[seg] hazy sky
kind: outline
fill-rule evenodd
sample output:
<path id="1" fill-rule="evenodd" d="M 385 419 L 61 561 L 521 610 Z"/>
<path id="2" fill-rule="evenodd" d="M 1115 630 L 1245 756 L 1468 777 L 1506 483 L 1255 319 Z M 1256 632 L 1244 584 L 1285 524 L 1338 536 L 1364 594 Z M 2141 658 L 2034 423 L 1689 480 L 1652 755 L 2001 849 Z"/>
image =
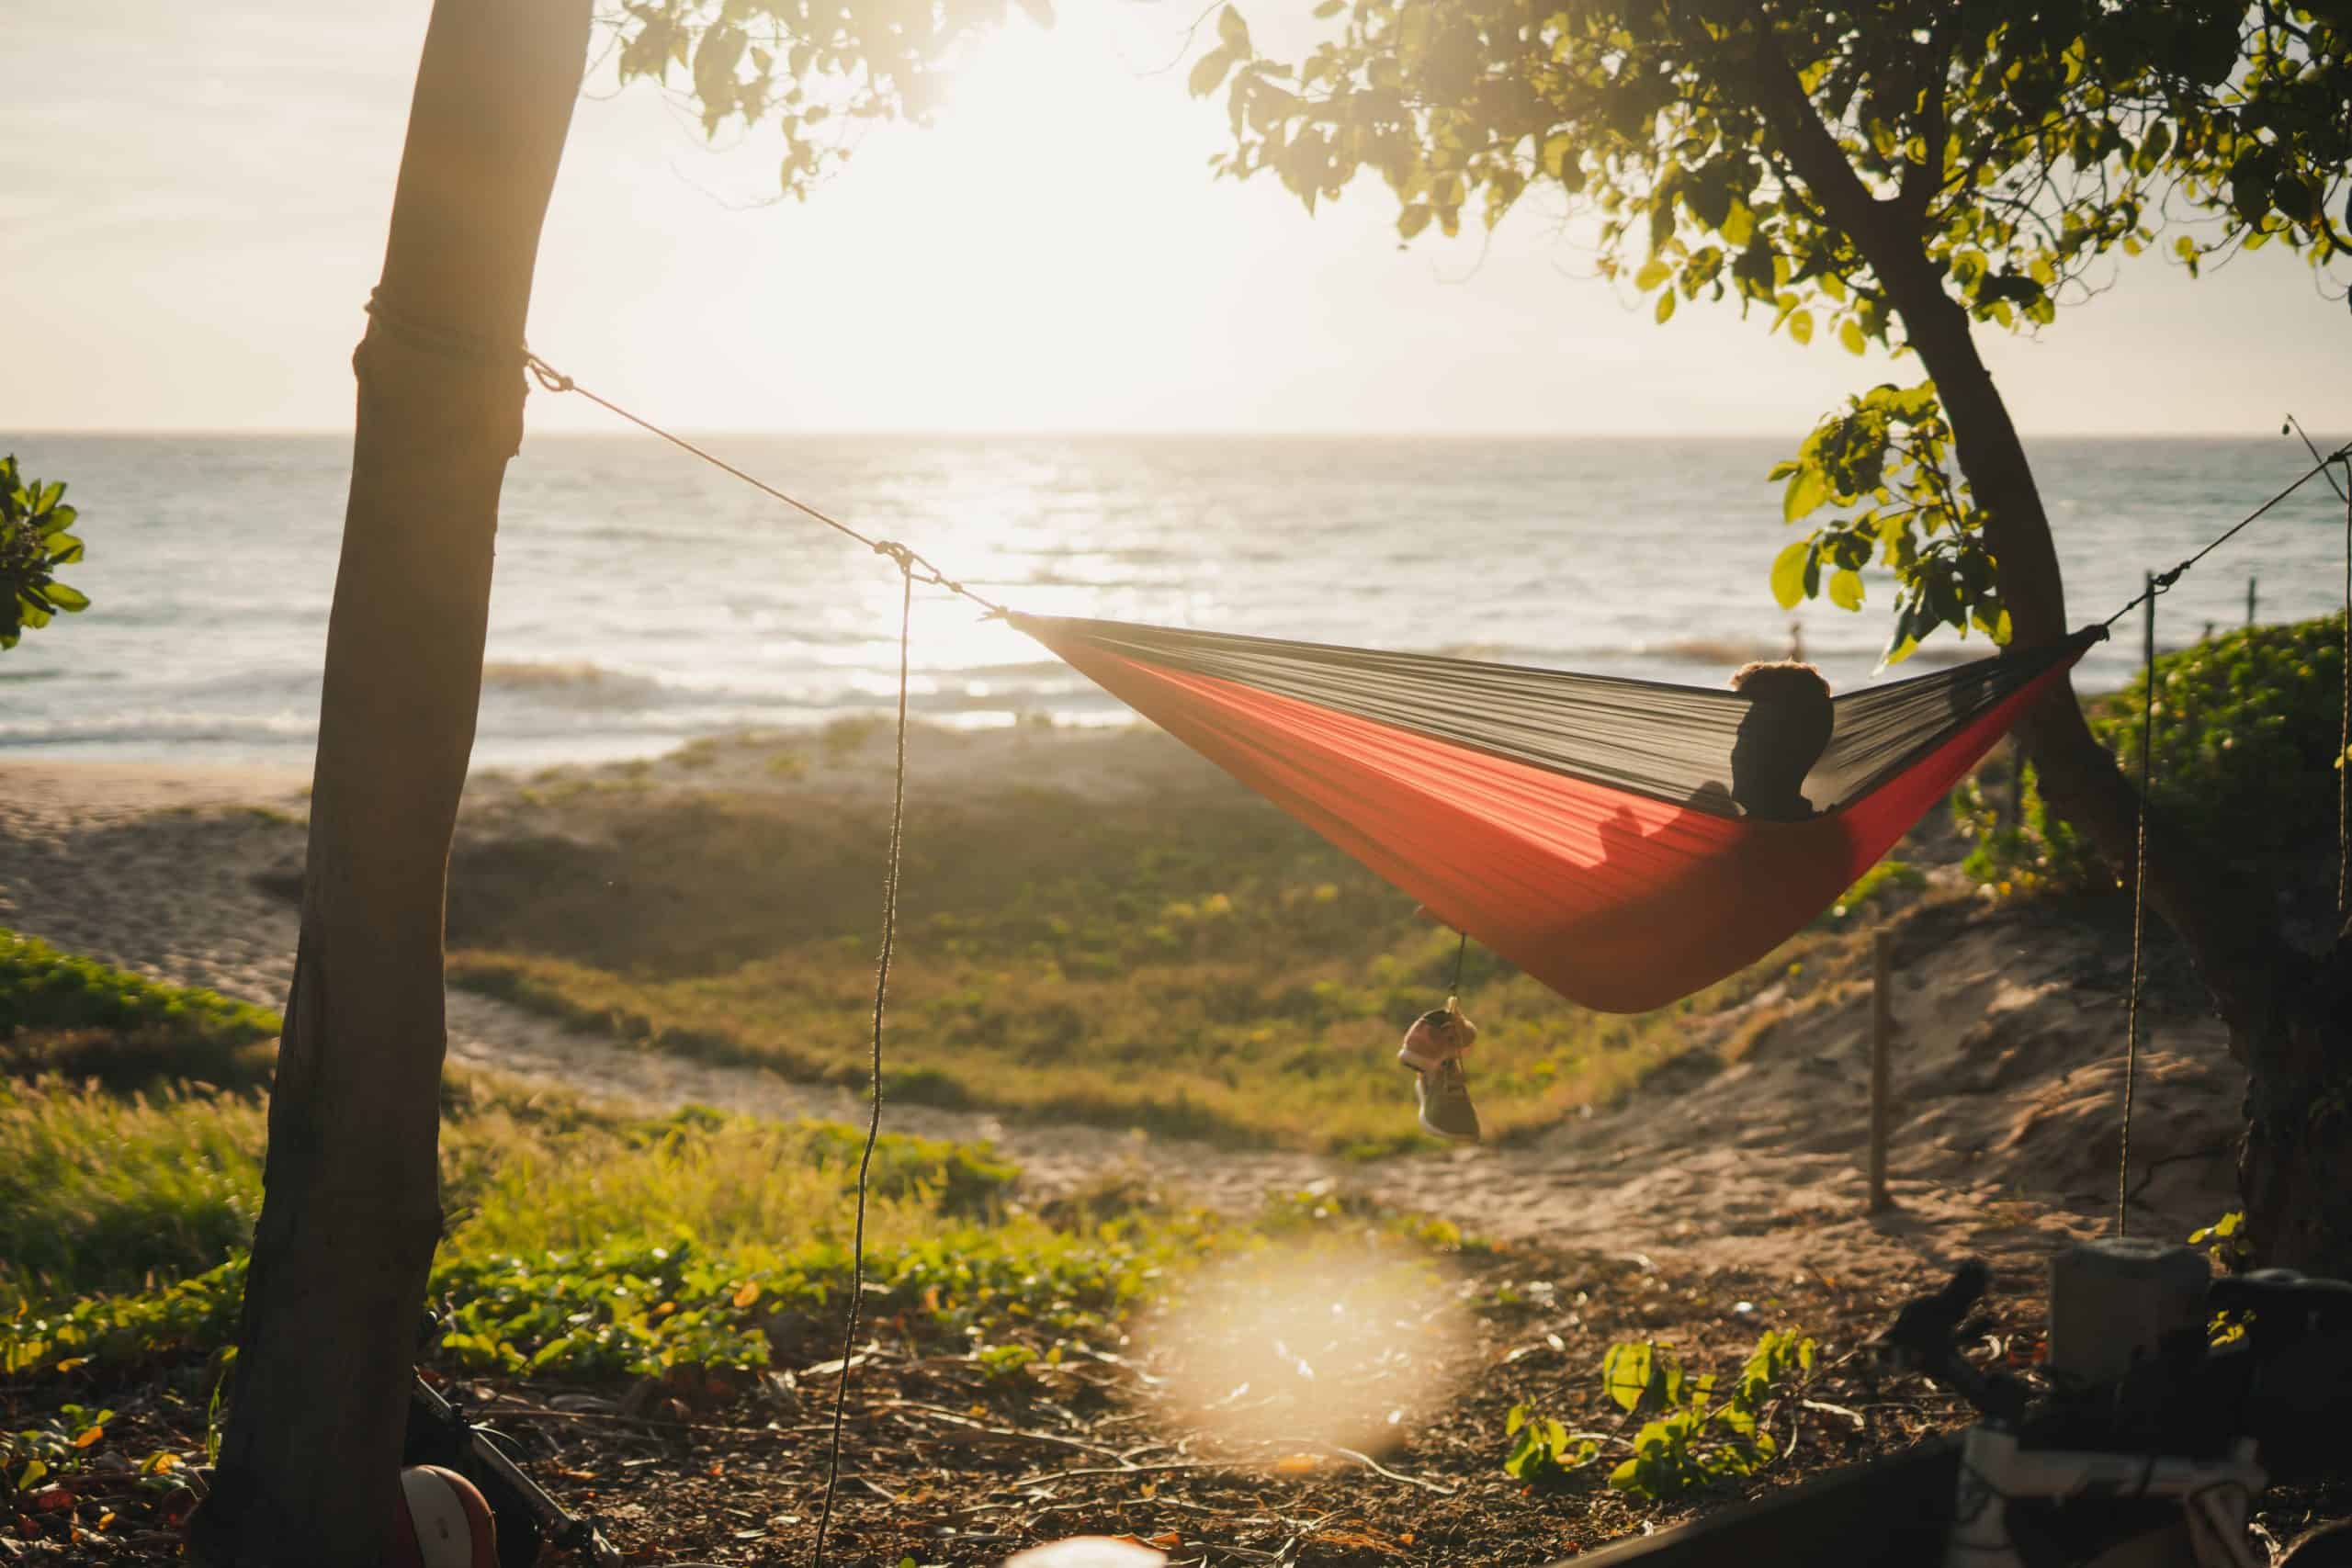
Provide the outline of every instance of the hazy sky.
<path id="1" fill-rule="evenodd" d="M 718 156 L 661 96 L 644 89 L 580 105 L 542 250 L 530 333 L 542 355 L 654 417 L 703 428 L 1800 433 L 1845 393 L 1917 369 L 1852 358 L 1826 338 L 1800 349 L 1728 308 L 1685 308 L 1667 328 L 1598 279 L 1555 213 L 1531 200 L 1492 238 L 1396 245 L 1386 192 L 1368 186 L 1312 220 L 1272 183 L 1211 182 L 1204 164 L 1224 144 L 1221 109 L 1186 97 L 1181 71 L 1152 73 L 1178 51 L 1193 6 L 1076 0 L 1050 34 L 1019 23 L 972 62 L 932 130 L 880 129 L 808 204 L 770 204 L 777 139 L 756 131 Z M 378 267 L 426 1 L 269 0 L 198 6 L 176 0 L 8 0 L 9 90 L 0 115 L 0 428 L 341 429 L 350 419 L 349 355 Z M 2266 252 L 2198 285 L 2152 256 L 2125 265 L 2119 287 L 2032 341 L 1994 344 L 1996 369 L 2030 432 L 2266 432 L 2290 407 L 2314 427 L 2341 428 L 2352 413 L 2352 317 L 2291 257 Z M 537 398 L 535 427 L 610 428 L 591 406 Z M 1306 0 L 1265 0 L 1248 10 L 1264 35 Z"/>

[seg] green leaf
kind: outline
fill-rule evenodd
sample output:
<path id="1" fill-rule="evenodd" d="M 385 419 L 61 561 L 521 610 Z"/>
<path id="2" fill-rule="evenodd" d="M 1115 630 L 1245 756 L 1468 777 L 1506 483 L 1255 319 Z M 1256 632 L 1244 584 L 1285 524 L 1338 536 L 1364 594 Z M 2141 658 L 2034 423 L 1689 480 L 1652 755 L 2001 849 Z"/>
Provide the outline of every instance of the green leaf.
<path id="1" fill-rule="evenodd" d="M 1247 59 L 1253 53 L 1249 30 L 1245 21 L 1236 8 L 1228 4 L 1220 11 L 1217 21 L 1220 44 L 1238 58 Z"/>
<path id="2" fill-rule="evenodd" d="M 1671 269 L 1663 259 L 1652 256 L 1635 273 L 1634 282 L 1637 290 L 1645 293 L 1657 288 L 1669 277 Z"/>
<path id="3" fill-rule="evenodd" d="M 1866 353 L 1867 342 L 1860 325 L 1858 321 L 1849 317 L 1841 325 L 1839 331 L 1839 342 L 1849 352 L 1858 356 Z"/>
<path id="4" fill-rule="evenodd" d="M 87 608 L 90 602 L 86 596 L 62 583 L 51 581 L 43 591 L 56 610 L 67 612 L 78 612 Z"/>
<path id="5" fill-rule="evenodd" d="M 1653 1348 L 1647 1342 L 1625 1342 L 1612 1346 L 1604 1358 L 1601 1370 L 1607 1393 L 1623 1409 L 1630 1413 L 1639 1406 L 1652 1381 L 1654 1363 Z"/>
<path id="6" fill-rule="evenodd" d="M 1791 312 L 1787 319 L 1787 325 L 1791 337 L 1800 344 L 1808 344 L 1813 334 L 1814 322 L 1811 311 L 1801 309 Z"/>
<path id="7" fill-rule="evenodd" d="M 1770 588 L 1776 601 L 1782 610 L 1794 608 L 1804 597 L 1803 583 L 1805 564 L 1811 550 L 1810 541 L 1800 539 L 1787 546 L 1775 558 L 1770 574 Z"/>
<path id="8" fill-rule="evenodd" d="M 1405 206 L 1400 211 L 1396 226 L 1401 236 L 1408 240 L 1416 236 L 1427 227 L 1434 216 L 1432 208 L 1421 202 Z"/>
<path id="9" fill-rule="evenodd" d="M 1794 523 L 1826 503 L 1833 496 L 1828 476 L 1817 466 L 1806 463 L 1792 475 L 1784 491 L 1783 519 L 1785 523 Z"/>
<path id="10" fill-rule="evenodd" d="M 1677 303 L 1677 296 L 1670 288 L 1660 292 L 1655 312 L 1655 321 L 1662 325 L 1669 321 L 1674 314 Z"/>
<path id="11" fill-rule="evenodd" d="M 1827 596 L 1837 607 L 1849 611 L 1859 611 L 1862 605 L 1864 587 L 1863 581 L 1859 572 L 1850 569 L 1840 568 L 1832 573 L 1826 584 Z"/>
<path id="12" fill-rule="evenodd" d="M 1206 53 L 1193 68 L 1187 78 L 1188 90 L 1193 96 L 1204 96 L 1216 91 L 1236 62 L 1234 56 L 1224 48 Z"/>
<path id="13" fill-rule="evenodd" d="M 1326 19 L 1340 13 L 1344 7 L 1345 0 L 1322 0 L 1314 9 L 1312 15 L 1318 19 Z"/>

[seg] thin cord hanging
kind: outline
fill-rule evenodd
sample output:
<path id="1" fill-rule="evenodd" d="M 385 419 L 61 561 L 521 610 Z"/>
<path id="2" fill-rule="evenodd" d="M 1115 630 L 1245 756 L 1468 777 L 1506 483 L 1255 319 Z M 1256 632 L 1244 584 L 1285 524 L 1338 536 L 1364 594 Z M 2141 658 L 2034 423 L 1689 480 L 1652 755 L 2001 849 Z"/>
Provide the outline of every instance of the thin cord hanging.
<path id="1" fill-rule="evenodd" d="M 908 700 L 911 595 L 916 577 L 905 556 L 886 548 L 899 562 L 903 575 L 897 715 L 894 794 L 884 889 L 883 916 L 872 1018 L 869 1122 L 858 1171 L 851 1291 L 846 1309 L 840 1378 L 833 1407 L 825 1489 L 812 1561 L 816 1568 L 821 1568 L 839 1479 L 846 1403 L 865 1282 L 865 1237 L 871 1160 L 877 1142 L 882 1106 L 882 1055 L 887 993 L 894 944 L 900 876 L 907 772 Z"/>
<path id="2" fill-rule="evenodd" d="M 2337 770 L 2339 777 L 2339 877 L 2337 912 L 2340 931 L 2347 913 L 2347 895 L 2352 895 L 2352 460 L 2345 464 L 2346 483 L 2343 491 L 2346 501 L 2345 604 L 2342 705 Z"/>
<path id="3" fill-rule="evenodd" d="M 2162 592 L 2152 581 L 2146 593 L 2146 631 L 2143 645 L 2143 709 L 2141 739 L 2139 798 L 2133 881 L 2132 939 L 2130 987 L 2127 1002 L 2127 1044 L 2121 1127 L 2120 1137 L 2116 1235 L 2128 1235 L 2128 1192 L 2129 1146 L 2136 1078 L 2136 1060 L 2139 1039 L 2139 1013 L 2143 987 L 2143 956 L 2147 857 L 2148 799 L 2152 782 L 2152 743 L 2155 682 L 2154 649 L 2155 598 Z"/>
<path id="4" fill-rule="evenodd" d="M 1461 931 L 1448 994 L 1450 1010 L 1459 998 L 1466 956 L 1467 932 Z"/>

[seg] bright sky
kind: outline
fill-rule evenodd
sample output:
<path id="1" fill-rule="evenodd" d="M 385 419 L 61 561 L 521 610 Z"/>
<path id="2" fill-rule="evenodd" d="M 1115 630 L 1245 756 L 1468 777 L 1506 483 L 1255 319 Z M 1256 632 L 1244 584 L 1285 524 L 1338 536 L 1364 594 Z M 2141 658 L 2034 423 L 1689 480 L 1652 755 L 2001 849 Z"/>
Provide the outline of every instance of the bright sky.
<path id="1" fill-rule="evenodd" d="M 1597 279 L 1554 213 L 1531 201 L 1493 237 L 1396 246 L 1386 193 L 1370 186 L 1312 219 L 1271 182 L 1212 183 L 1204 164 L 1223 144 L 1222 108 L 1187 97 L 1181 70 L 1149 73 L 1177 52 L 1194 8 L 1154 0 L 1071 0 L 1051 33 L 1018 22 L 971 62 L 932 130 L 880 129 L 808 204 L 768 204 L 778 142 L 772 130 L 717 156 L 673 108 L 645 88 L 580 105 L 543 246 L 531 330 L 537 349 L 583 379 L 662 420 L 703 429 L 1194 430 L 1799 434 L 1846 393 L 1915 369 L 1855 360 L 1825 338 L 1800 349 L 1727 308 L 1685 309 L 1665 329 Z M 378 265 L 427 0 L 243 0 L 198 7 L 177 0 L 8 0 L 9 90 L 0 113 L 0 429 L 343 429 L 350 417 L 348 355 Z M 2352 316 L 2292 258 L 2267 251 L 2197 285 L 2152 256 L 2126 265 L 2119 287 L 2032 341 L 1996 344 L 1996 369 L 2029 432 L 2269 432 L 2289 408 L 2316 429 L 2352 424 Z M 610 428 L 589 406 L 536 399 L 534 426 Z M 1245 5 L 1263 39 L 1306 0 Z"/>

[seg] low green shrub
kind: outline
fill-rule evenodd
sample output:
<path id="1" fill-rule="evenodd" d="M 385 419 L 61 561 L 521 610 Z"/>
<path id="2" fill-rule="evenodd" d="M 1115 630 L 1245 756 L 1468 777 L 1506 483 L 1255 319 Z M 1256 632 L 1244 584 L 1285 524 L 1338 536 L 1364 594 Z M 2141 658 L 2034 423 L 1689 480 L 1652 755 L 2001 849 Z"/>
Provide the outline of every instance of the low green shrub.
<path id="1" fill-rule="evenodd" d="M 2158 657 L 2150 762 L 2150 801 L 2169 825 L 2211 857 L 2237 863 L 2293 860 L 2336 835 L 2343 709 L 2345 621 L 2341 615 L 2288 625 L 2250 627 Z M 2015 811 L 2005 810 L 2009 780 L 1980 774 L 1953 794 L 1955 822 L 1974 842 L 1965 868 L 1981 882 L 2017 889 L 2080 890 L 2116 886 L 2117 876 L 2043 802 L 2030 766 L 2022 769 Z M 2148 694 L 2145 678 L 2087 705 L 2092 728 L 2130 776 L 2139 776 L 2143 705 Z"/>
<path id="2" fill-rule="evenodd" d="M 1604 1393 L 1627 1416 L 1648 1416 L 1629 1444 L 1633 1452 L 1610 1472 L 1608 1485 L 1651 1501 L 1668 1501 L 1719 1479 L 1750 1475 L 1778 1456 L 1778 1446 L 1762 1423 L 1770 1404 L 1812 1373 L 1815 1343 L 1794 1329 L 1767 1330 L 1727 1389 L 1713 1373 L 1691 1377 L 1665 1348 L 1646 1341 L 1618 1342 L 1605 1354 L 1600 1371 Z M 1577 1432 L 1526 1405 L 1514 1405 L 1507 1416 L 1506 1434 L 1513 1441 L 1502 1465 L 1507 1474 L 1530 1485 L 1556 1484 L 1600 1456 L 1604 1442 L 1624 1446 L 1626 1440 L 1598 1433 Z"/>
<path id="3" fill-rule="evenodd" d="M 0 928 L 0 1077 L 58 1074 L 74 1078 L 95 1077 L 120 1089 L 187 1077 L 227 1088 L 266 1083 L 281 1021 L 275 1013 L 204 990 L 186 989 L 153 981 L 90 959 L 62 953 L 42 942 Z"/>

